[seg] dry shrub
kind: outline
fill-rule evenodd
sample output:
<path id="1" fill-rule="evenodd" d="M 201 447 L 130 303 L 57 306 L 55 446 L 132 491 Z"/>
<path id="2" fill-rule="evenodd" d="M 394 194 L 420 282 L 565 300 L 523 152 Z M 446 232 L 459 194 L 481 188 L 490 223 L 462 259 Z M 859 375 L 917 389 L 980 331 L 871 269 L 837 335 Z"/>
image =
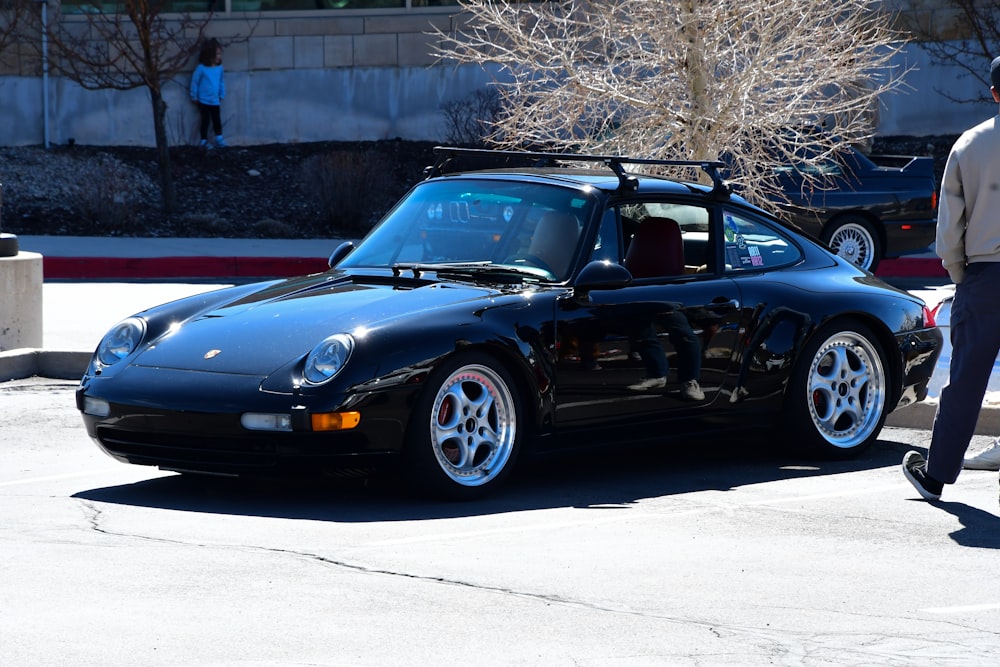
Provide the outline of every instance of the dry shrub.
<path id="1" fill-rule="evenodd" d="M 366 233 L 394 201 L 393 180 L 394 165 L 384 156 L 371 150 L 365 152 L 359 157 L 355 151 L 333 150 L 306 159 L 301 168 L 302 184 L 306 194 L 320 206 L 326 219 L 333 230 L 354 233 Z"/>
<path id="2" fill-rule="evenodd" d="M 291 225 L 285 222 L 271 218 L 264 218 L 252 224 L 250 228 L 253 235 L 258 238 L 295 238 L 301 235 L 300 232 Z"/>
<path id="3" fill-rule="evenodd" d="M 130 233 L 132 220 L 151 188 L 156 188 L 144 174 L 128 167 L 124 163 L 109 155 L 101 154 L 94 160 L 81 162 L 76 196 L 80 214 L 106 233 Z"/>
<path id="4" fill-rule="evenodd" d="M 177 235 L 198 238 L 209 238 L 238 236 L 239 229 L 227 219 L 211 212 L 204 213 L 182 213 L 174 218 L 174 231 Z"/>

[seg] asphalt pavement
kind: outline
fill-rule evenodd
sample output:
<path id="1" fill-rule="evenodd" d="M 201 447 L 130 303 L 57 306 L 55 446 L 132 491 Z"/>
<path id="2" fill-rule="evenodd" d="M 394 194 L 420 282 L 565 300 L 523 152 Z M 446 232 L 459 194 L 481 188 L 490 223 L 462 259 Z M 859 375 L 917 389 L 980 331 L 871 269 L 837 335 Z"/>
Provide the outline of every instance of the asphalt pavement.
<path id="1" fill-rule="evenodd" d="M 67 379 L 79 378 L 100 338 L 117 321 L 147 307 L 235 283 L 323 271 L 327 268 L 327 258 L 344 239 L 290 239 L 156 238 L 19 236 L 19 250 L 43 255 L 43 348 L 0 352 L 0 381 L 34 375 Z M 954 290 L 932 250 L 922 254 L 882 261 L 877 274 L 888 282 L 920 296 L 932 308 Z M 910 428 L 929 428 L 932 423 L 938 392 L 947 375 L 947 366 L 939 364 L 928 399 L 890 415 L 887 425 Z M 988 392 L 976 432 L 982 435 L 1000 435 L 1000 391 Z"/>

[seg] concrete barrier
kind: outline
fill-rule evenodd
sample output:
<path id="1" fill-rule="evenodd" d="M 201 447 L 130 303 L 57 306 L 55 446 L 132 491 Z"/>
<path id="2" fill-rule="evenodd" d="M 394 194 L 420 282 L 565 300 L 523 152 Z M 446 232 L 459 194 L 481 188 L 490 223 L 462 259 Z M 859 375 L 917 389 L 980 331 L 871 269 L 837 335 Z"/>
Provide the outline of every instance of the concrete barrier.
<path id="1" fill-rule="evenodd" d="M 28 252 L 19 252 L 14 256 L 4 257 L 0 256 L 0 351 L 22 348 L 41 348 L 43 340 L 43 311 L 42 307 L 43 291 L 43 258 L 40 254 Z"/>
<path id="2" fill-rule="evenodd" d="M 0 352 L 0 382 L 37 376 L 56 379 L 79 380 L 83 376 L 91 357 L 91 353 L 76 351 L 51 351 L 29 348 L 22 348 Z"/>

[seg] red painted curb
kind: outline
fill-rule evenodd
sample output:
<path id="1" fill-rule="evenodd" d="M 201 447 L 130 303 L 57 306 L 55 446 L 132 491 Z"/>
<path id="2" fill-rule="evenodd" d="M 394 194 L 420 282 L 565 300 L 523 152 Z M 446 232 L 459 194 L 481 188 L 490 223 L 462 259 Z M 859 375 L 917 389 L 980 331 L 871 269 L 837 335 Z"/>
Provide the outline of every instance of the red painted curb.
<path id="1" fill-rule="evenodd" d="M 326 258 L 250 257 L 219 257 L 193 256 L 137 258 L 103 257 L 63 257 L 43 256 L 43 270 L 45 279 L 153 279 L 176 278 L 202 279 L 211 278 L 266 278 L 295 276 L 325 271 L 328 267 Z M 910 277 L 947 278 L 948 275 L 937 258 L 898 258 L 882 260 L 876 272 L 879 277 Z"/>
<path id="2" fill-rule="evenodd" d="M 154 278 L 265 278 L 294 276 L 325 271 L 329 268 L 325 258 L 240 257 L 188 257 L 121 258 L 115 257 L 58 257 L 44 256 L 43 261 L 43 271 L 45 279 L 123 279 Z"/>
<path id="3" fill-rule="evenodd" d="M 948 274 L 943 267 L 939 258 L 909 258 L 886 259 L 881 261 L 875 273 L 880 277 L 898 277 L 947 278 Z"/>

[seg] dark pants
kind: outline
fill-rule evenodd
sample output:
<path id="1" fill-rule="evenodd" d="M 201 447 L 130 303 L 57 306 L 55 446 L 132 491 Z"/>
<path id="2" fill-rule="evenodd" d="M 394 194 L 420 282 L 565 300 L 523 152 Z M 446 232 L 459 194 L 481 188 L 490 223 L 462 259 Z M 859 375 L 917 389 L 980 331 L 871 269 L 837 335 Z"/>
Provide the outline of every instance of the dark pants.
<path id="1" fill-rule="evenodd" d="M 200 127 L 200 136 L 202 140 L 206 140 L 210 121 L 214 129 L 216 135 L 222 135 L 222 128 L 220 106 L 216 105 L 207 105 L 199 103 L 198 105 L 201 120 Z"/>
<path id="2" fill-rule="evenodd" d="M 681 312 L 675 311 L 668 314 L 657 316 L 676 352 L 678 368 L 678 381 L 682 383 L 700 378 L 701 362 L 701 345 L 689 322 Z M 635 337 L 633 343 L 645 366 L 648 378 L 667 377 L 669 370 L 669 363 L 662 345 L 657 336 L 657 327 L 651 323 L 639 331 Z"/>
<path id="3" fill-rule="evenodd" d="M 962 468 L 963 458 L 972 438 L 995 360 L 1000 349 L 1000 263 L 985 262 L 968 265 L 962 282 L 957 285 L 955 298 L 951 308 L 950 335 L 952 350 L 948 383 L 942 388 L 934 423 L 928 458 L 928 473 L 932 478 L 945 483 L 954 483 Z"/>

